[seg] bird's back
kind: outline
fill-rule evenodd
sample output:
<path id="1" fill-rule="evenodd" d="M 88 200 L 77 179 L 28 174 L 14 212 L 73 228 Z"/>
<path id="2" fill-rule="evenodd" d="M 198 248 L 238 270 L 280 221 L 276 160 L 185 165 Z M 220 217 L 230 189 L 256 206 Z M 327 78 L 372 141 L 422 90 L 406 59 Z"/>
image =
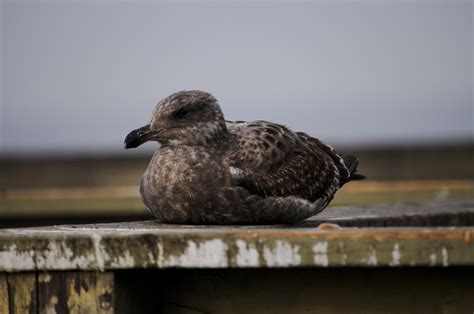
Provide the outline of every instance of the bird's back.
<path id="1" fill-rule="evenodd" d="M 304 148 L 304 144 L 296 134 L 285 126 L 265 121 L 243 122 L 231 122 L 227 121 L 226 125 L 233 138 L 233 144 L 228 154 L 228 158 L 233 166 L 239 168 L 257 173 L 264 173 L 275 172 L 298 152 Z"/>

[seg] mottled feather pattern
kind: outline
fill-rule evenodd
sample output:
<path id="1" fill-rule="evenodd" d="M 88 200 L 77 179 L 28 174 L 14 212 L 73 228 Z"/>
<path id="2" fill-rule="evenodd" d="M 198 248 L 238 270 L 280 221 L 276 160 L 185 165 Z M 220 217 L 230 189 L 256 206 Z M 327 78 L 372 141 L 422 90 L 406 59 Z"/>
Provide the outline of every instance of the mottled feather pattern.
<path id="1" fill-rule="evenodd" d="M 234 144 L 227 154 L 227 159 L 232 166 L 239 168 L 244 168 L 253 172 L 264 173 L 274 171 L 277 169 L 303 147 L 302 143 L 295 133 L 284 126 L 264 121 L 244 122 L 235 122 L 227 121 L 226 125 L 233 138 Z"/>
<path id="2" fill-rule="evenodd" d="M 161 222 L 188 224 L 245 224 L 290 223 L 301 221 L 322 211 L 332 199 L 337 190 L 348 181 L 363 178 L 356 173 L 358 160 L 352 156 L 340 156 L 333 148 L 302 132 L 295 132 L 283 125 L 265 121 L 246 122 L 242 121 L 226 121 L 216 99 L 208 93 L 200 91 L 182 91 L 165 98 L 158 103 L 150 124 L 133 131 L 126 137 L 126 148 L 133 148 L 150 139 L 160 143 L 141 181 L 140 190 L 144 204 Z"/>
<path id="3" fill-rule="evenodd" d="M 287 151 L 279 150 L 279 155 L 274 155 L 277 145 L 272 145 L 273 150 L 249 150 L 254 154 L 263 154 L 267 171 L 254 171 L 253 159 L 246 165 L 246 159 L 240 156 L 248 156 L 246 147 L 239 145 L 238 149 L 233 151 L 227 157 L 232 165 L 241 168 L 243 173 L 237 179 L 239 184 L 255 194 L 266 197 L 271 196 L 285 197 L 290 196 L 296 196 L 313 202 L 320 198 L 331 198 L 339 186 L 340 173 L 335 161 L 339 162 L 336 156 L 331 156 L 327 150 L 321 148 L 321 142 L 302 133 L 295 133 L 280 125 L 258 121 L 248 124 L 254 126 L 261 123 L 260 129 L 268 129 L 270 124 L 275 129 L 279 129 L 278 133 L 272 134 L 271 142 L 276 143 L 282 143 L 281 147 L 290 147 Z M 269 141 L 266 132 L 238 134 L 239 142 L 253 142 L 255 147 L 260 147 L 259 142 Z M 236 129 L 237 133 L 241 129 Z"/>

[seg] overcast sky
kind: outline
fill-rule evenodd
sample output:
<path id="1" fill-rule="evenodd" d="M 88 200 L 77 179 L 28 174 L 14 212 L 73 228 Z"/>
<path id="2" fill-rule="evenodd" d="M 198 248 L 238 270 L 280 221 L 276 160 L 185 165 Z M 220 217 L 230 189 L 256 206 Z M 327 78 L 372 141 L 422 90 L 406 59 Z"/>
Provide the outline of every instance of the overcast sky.
<path id="1" fill-rule="evenodd" d="M 86 1 L 3 1 L 1 7 L 1 55 L 0 152 L 121 152 L 127 131 L 147 123 L 154 106 L 159 99 L 177 90 L 204 89 L 218 97 L 227 119 L 247 120 L 264 119 L 289 125 L 336 145 L 368 145 L 473 138 L 473 1 L 383 1 L 254 3 L 244 2 L 224 3 L 200 2 L 189 3 Z"/>

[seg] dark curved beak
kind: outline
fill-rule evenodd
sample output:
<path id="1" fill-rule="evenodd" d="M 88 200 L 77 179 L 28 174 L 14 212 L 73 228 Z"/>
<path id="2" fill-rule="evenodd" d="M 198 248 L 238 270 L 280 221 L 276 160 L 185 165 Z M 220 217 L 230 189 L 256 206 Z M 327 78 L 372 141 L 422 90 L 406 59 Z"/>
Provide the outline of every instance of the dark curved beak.
<path id="1" fill-rule="evenodd" d="M 134 130 L 129 133 L 126 137 L 124 142 L 125 146 L 125 149 L 135 148 L 146 142 L 150 139 L 150 137 L 151 131 L 150 126 L 149 124 Z"/>

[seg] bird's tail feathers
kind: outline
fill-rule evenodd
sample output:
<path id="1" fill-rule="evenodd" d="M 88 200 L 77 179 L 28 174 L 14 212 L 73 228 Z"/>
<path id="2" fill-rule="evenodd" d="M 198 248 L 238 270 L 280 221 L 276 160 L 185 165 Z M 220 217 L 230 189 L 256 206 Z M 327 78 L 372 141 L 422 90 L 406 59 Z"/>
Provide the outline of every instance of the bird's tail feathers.
<path id="1" fill-rule="evenodd" d="M 354 156 L 350 155 L 343 155 L 342 158 L 347 169 L 348 169 L 349 173 L 349 177 L 347 181 L 351 181 L 362 180 L 366 178 L 364 175 L 357 173 L 357 169 L 359 162 L 358 158 Z"/>

